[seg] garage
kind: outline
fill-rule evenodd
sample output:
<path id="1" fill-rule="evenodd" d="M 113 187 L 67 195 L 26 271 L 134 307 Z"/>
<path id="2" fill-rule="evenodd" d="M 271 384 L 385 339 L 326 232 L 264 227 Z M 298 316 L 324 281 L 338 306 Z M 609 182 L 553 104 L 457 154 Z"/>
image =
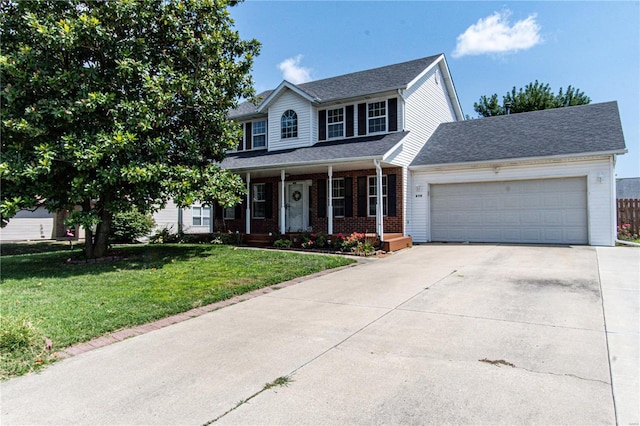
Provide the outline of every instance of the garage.
<path id="1" fill-rule="evenodd" d="M 587 199 L 587 177 L 498 181 L 431 185 L 430 192 L 431 241 L 470 242 L 534 243 L 547 244 L 585 244 L 589 243 L 588 230 Z"/>

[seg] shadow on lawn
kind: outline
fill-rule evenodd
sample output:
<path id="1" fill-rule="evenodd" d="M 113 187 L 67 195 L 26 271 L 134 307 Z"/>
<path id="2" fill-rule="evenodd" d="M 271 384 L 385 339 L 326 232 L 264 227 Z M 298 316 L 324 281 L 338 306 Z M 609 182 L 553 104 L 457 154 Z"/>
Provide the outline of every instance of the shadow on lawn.
<path id="1" fill-rule="evenodd" d="M 83 253 L 81 249 L 19 255 L 2 255 L 2 279 L 20 279 L 37 277 L 56 278 L 62 278 L 83 275 L 97 275 L 112 272 L 116 270 L 129 270 L 162 269 L 166 264 L 190 259 L 196 257 L 206 257 L 215 255 L 215 246 L 207 245 L 142 245 L 138 246 L 116 246 L 109 252 L 109 256 L 116 256 L 121 259 L 87 264 L 67 264 L 68 259 L 83 259 Z"/>

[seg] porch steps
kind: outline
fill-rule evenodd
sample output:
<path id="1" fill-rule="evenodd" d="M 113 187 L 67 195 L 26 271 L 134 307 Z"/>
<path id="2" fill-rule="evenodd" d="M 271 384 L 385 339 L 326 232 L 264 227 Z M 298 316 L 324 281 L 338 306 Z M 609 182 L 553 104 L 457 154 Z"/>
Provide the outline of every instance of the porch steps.
<path id="1" fill-rule="evenodd" d="M 391 252 L 400 250 L 406 248 L 412 247 L 412 238 L 409 236 L 405 236 L 400 233 L 395 234 L 384 234 L 382 245 L 382 249 L 386 252 Z"/>
<path id="2" fill-rule="evenodd" d="M 267 247 L 272 246 L 275 240 L 274 236 L 267 234 L 244 234 L 244 241 L 247 246 L 254 247 Z"/>

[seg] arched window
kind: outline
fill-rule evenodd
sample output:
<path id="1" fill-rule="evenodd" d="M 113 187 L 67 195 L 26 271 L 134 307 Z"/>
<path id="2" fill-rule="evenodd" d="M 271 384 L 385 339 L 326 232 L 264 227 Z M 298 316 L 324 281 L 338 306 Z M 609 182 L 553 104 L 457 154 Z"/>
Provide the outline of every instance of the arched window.
<path id="1" fill-rule="evenodd" d="M 293 138 L 297 137 L 298 133 L 297 116 L 296 112 L 292 110 L 288 110 L 283 113 L 281 120 L 281 138 L 284 139 L 289 138 Z"/>

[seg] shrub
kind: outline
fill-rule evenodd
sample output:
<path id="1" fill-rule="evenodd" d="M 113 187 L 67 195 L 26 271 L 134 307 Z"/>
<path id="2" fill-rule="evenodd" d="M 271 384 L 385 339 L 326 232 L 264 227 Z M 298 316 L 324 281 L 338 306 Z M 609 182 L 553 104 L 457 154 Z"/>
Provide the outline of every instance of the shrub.
<path id="1" fill-rule="evenodd" d="M 277 240 L 274 243 L 274 247 L 279 248 L 289 248 L 291 247 L 293 243 L 291 240 L 282 238 Z"/>
<path id="2" fill-rule="evenodd" d="M 178 234 L 172 232 L 170 228 L 162 228 L 154 233 L 150 238 L 149 241 L 152 244 L 162 244 L 175 243 L 179 242 L 180 238 L 179 238 Z"/>
<path id="3" fill-rule="evenodd" d="M 155 222 L 151 216 L 142 213 L 135 209 L 127 212 L 121 212 L 114 214 L 111 226 L 110 235 L 110 243 L 133 243 L 139 238 L 148 235 L 155 225 Z"/>
<path id="4" fill-rule="evenodd" d="M 617 225 L 617 233 L 618 237 L 616 237 L 620 240 L 631 241 L 633 241 L 639 238 L 637 234 L 632 234 L 631 228 L 631 224 L 625 224 L 621 225 Z"/>
<path id="5" fill-rule="evenodd" d="M 50 361 L 45 343 L 44 337 L 34 325 L 31 321 L 23 317 L 12 318 L 2 317 L 0 320 L 0 378 L 5 379 L 37 370 L 41 366 Z"/>

